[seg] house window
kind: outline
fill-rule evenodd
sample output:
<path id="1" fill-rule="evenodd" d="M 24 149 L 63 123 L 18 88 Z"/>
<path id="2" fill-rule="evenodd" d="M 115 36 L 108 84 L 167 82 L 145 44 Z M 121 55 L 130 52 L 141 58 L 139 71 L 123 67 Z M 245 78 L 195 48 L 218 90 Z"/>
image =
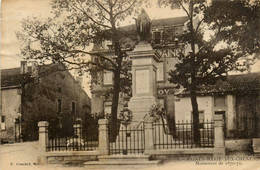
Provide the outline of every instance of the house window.
<path id="1" fill-rule="evenodd" d="M 204 127 L 203 122 L 204 124 L 204 111 L 199 111 L 199 128 L 203 128 Z"/>
<path id="2" fill-rule="evenodd" d="M 203 123 L 204 121 L 204 111 L 199 111 L 199 123 Z"/>
<path id="3" fill-rule="evenodd" d="M 156 44 L 160 44 L 161 38 L 161 32 L 154 32 L 154 43 Z"/>
<path id="4" fill-rule="evenodd" d="M 71 113 L 74 114 L 76 113 L 76 103 L 74 102 L 72 102 L 72 106 L 71 104 L 72 108 L 72 109 Z"/>
<path id="5" fill-rule="evenodd" d="M 103 74 L 103 84 L 106 85 L 112 85 L 113 84 L 113 80 L 112 77 L 113 73 L 109 71 L 105 71 Z"/>
<path id="6" fill-rule="evenodd" d="M 157 64 L 157 81 L 164 81 L 164 64 L 165 63 L 161 62 Z"/>
<path id="7" fill-rule="evenodd" d="M 61 93 L 61 87 L 58 87 L 58 92 Z"/>
<path id="8" fill-rule="evenodd" d="M 217 96 L 215 97 L 214 98 L 214 106 L 217 107 L 222 107 L 226 106 L 225 96 Z"/>
<path id="9" fill-rule="evenodd" d="M 60 113 L 61 113 L 62 107 L 62 101 L 63 100 L 59 99 L 57 101 L 57 112 Z"/>
<path id="10" fill-rule="evenodd" d="M 2 115 L 1 118 L 1 130 L 6 130 L 5 122 L 6 120 L 4 119 L 6 119 L 5 115 Z"/>

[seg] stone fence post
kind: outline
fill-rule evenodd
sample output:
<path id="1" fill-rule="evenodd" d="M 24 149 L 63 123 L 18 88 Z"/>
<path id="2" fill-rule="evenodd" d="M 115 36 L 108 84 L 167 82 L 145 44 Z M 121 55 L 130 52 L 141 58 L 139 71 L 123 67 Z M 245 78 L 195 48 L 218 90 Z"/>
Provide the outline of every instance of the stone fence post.
<path id="1" fill-rule="evenodd" d="M 39 133 L 39 146 L 40 144 L 39 148 L 40 150 L 45 152 L 47 151 L 48 141 L 49 143 L 48 138 L 48 129 L 49 123 L 46 121 L 40 121 L 39 123 L 38 121 Z"/>
<path id="2" fill-rule="evenodd" d="M 224 132 L 224 128 L 223 130 L 224 125 L 223 116 L 221 115 L 215 115 L 214 118 L 214 156 L 219 157 L 225 156 L 225 145 Z"/>
<path id="3" fill-rule="evenodd" d="M 38 121 L 39 133 L 39 148 L 38 146 L 39 155 L 37 157 L 37 161 L 39 164 L 43 164 L 43 165 L 47 163 L 47 159 L 46 155 L 47 147 L 49 143 L 47 142 L 49 142 L 48 135 L 48 129 L 49 123 L 46 121 L 40 121 L 39 123 Z"/>
<path id="4" fill-rule="evenodd" d="M 108 122 L 110 122 L 106 119 L 100 119 L 98 120 L 99 128 L 99 149 L 100 155 L 109 155 L 109 143 L 108 126 Z"/>
<path id="5" fill-rule="evenodd" d="M 153 133 L 153 125 L 152 127 L 153 122 L 153 118 L 151 117 L 146 117 L 144 121 L 145 138 L 145 149 L 144 153 L 147 154 L 149 154 L 149 152 L 154 150 L 154 146 Z"/>

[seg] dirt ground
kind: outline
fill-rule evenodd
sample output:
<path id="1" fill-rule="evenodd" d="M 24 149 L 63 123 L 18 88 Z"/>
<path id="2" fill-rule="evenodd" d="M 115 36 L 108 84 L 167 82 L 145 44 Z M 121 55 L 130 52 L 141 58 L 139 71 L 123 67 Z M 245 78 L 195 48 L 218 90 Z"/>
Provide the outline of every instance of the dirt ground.
<path id="1" fill-rule="evenodd" d="M 109 166 L 111 167 L 103 166 L 93 168 L 80 166 L 71 165 L 67 166 L 61 165 L 37 165 L 37 156 L 40 154 L 37 150 L 38 146 L 38 142 L 26 142 L 24 143 L 19 143 L 0 145 L 0 169 L 3 170 L 37 170 L 72 170 L 95 169 L 111 169 L 115 170 L 124 169 L 142 169 L 171 170 L 182 170 L 186 169 L 191 170 L 209 170 L 213 169 L 228 170 L 235 170 L 239 169 L 244 170 L 260 170 L 260 159 L 257 159 L 251 155 L 244 153 L 233 153 L 228 155 L 224 158 L 220 159 L 210 160 L 206 157 L 192 157 L 186 158 L 184 157 L 180 158 L 176 158 L 173 160 L 165 160 L 161 165 L 151 167 L 143 166 L 142 167 L 133 165 L 131 166 Z"/>

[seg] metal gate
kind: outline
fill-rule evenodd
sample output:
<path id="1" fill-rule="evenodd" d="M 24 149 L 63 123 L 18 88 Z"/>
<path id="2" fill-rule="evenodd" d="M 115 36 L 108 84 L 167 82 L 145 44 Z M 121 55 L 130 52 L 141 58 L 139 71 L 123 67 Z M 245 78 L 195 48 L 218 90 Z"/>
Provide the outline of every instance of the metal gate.
<path id="1" fill-rule="evenodd" d="M 118 129 L 112 129 L 110 126 L 109 129 L 110 135 L 112 130 L 116 130 L 118 134 L 115 141 L 112 141 L 111 138 L 111 134 L 110 137 L 110 154 L 121 154 L 125 155 L 130 154 L 141 154 L 144 152 L 145 144 L 144 128 L 144 124 L 142 121 L 137 127 L 133 127 L 130 125 L 126 126 L 128 125 L 119 124 L 121 125 L 116 127 L 118 127 Z"/>

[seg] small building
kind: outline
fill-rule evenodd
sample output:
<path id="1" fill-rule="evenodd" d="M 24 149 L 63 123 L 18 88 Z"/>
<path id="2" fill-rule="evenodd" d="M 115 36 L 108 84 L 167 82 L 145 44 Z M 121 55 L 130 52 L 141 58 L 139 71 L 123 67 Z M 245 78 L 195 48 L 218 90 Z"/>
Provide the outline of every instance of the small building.
<path id="1" fill-rule="evenodd" d="M 209 86 L 205 87 L 200 87 L 197 93 L 197 99 L 199 111 L 199 120 L 201 123 L 204 121 L 213 119 L 214 115 L 223 115 L 224 122 L 225 122 L 224 126 L 225 138 L 251 138 L 260 137 L 260 125 L 259 121 L 260 115 L 260 71 L 255 73 L 242 74 L 236 75 L 229 75 L 225 81 L 219 81 L 214 85 Z M 175 105 L 176 121 L 188 121 L 192 120 L 192 109 L 190 97 L 188 92 L 184 90 L 176 95 L 175 101 Z"/>
<path id="2" fill-rule="evenodd" d="M 37 125 L 38 121 L 45 120 L 50 122 L 50 133 L 54 133 L 59 130 L 65 134 L 69 128 L 73 126 L 73 122 L 75 122 L 76 118 L 80 118 L 84 121 L 90 114 L 91 108 L 91 100 L 82 87 L 82 78 L 74 78 L 69 71 L 64 70 L 62 66 L 57 64 L 43 65 L 38 65 L 34 62 L 32 62 L 32 66 L 28 66 L 26 61 L 21 61 L 21 68 L 1 69 L 1 111 L 0 109 L 1 122 L 0 139 L 3 141 L 24 141 L 37 140 L 38 136 L 38 129 Z"/>

